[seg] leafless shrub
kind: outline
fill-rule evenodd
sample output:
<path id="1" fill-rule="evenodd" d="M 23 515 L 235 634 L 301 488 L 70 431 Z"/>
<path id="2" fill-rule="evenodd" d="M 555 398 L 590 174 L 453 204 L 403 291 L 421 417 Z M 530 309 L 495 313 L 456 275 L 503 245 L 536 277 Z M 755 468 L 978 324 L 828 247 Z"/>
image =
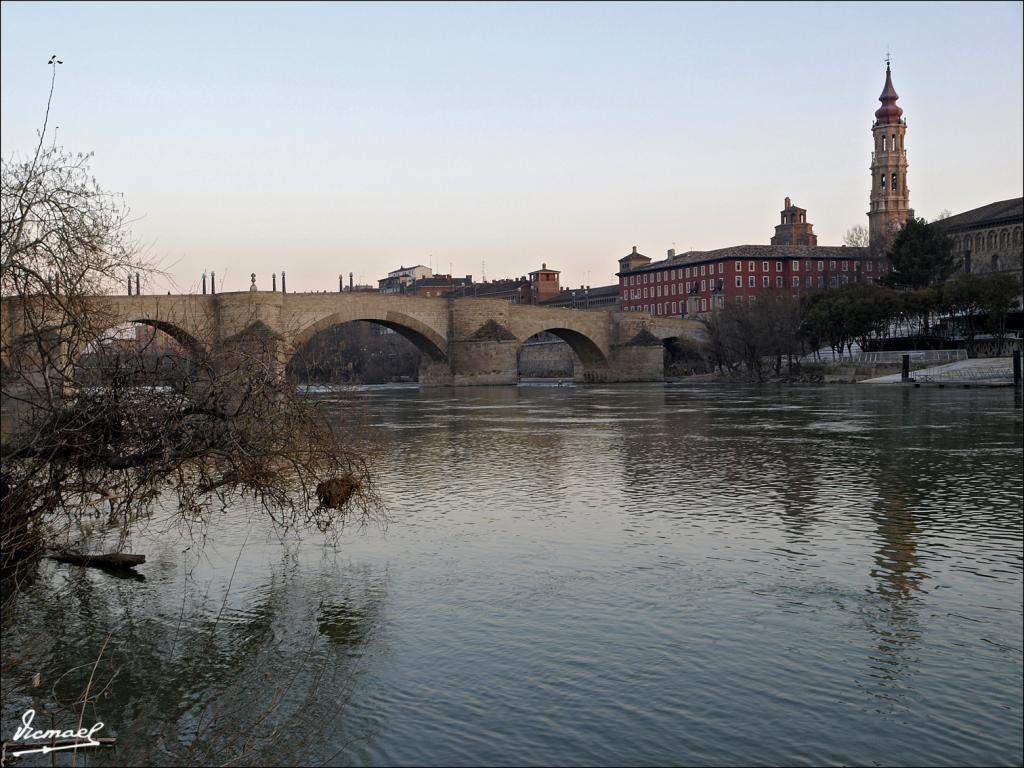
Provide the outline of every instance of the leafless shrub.
<path id="1" fill-rule="evenodd" d="M 334 531 L 347 519 L 371 520 L 380 510 L 366 454 L 355 450 L 323 417 L 316 402 L 297 395 L 284 376 L 282 340 L 257 331 L 206 352 L 181 352 L 174 366 L 181 375 L 169 384 L 147 373 L 147 348 L 119 349 L 117 358 L 99 366 L 91 387 L 82 384 L 77 363 L 82 352 L 101 350 L 118 318 L 97 296 L 110 295 L 127 274 L 153 272 L 130 236 L 128 212 L 118 197 L 102 190 L 89 173 L 88 156 L 74 155 L 57 146 L 45 147 L 46 120 L 31 160 L 3 160 L 0 259 L 2 398 L 5 410 L 0 461 L 0 563 L 5 569 L 41 551 L 67 521 L 102 510 L 125 527 L 170 492 L 184 517 L 201 518 L 211 505 L 239 495 L 253 497 L 282 527 L 311 526 L 322 531 Z M 315 487 L 338 477 L 351 487 L 343 504 L 321 504 Z"/>

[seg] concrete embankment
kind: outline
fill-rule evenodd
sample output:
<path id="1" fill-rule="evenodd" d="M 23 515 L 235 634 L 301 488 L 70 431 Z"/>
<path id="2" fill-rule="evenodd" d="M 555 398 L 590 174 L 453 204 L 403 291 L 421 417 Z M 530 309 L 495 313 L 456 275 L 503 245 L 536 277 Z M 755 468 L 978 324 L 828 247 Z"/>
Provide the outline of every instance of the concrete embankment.
<path id="1" fill-rule="evenodd" d="M 940 365 L 933 365 L 910 370 L 910 380 L 916 384 L 956 385 L 973 386 L 1005 386 L 1013 384 L 1013 360 L 1007 356 L 997 358 L 977 358 L 952 362 Z M 869 384 L 902 384 L 901 371 L 897 371 L 867 379 L 862 382 Z"/>

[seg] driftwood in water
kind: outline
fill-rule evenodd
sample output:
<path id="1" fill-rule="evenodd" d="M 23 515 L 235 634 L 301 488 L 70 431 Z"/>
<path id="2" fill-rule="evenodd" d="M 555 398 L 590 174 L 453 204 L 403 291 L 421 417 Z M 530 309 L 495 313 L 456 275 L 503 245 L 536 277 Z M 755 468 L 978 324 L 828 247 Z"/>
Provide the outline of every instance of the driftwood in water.
<path id="1" fill-rule="evenodd" d="M 343 510 L 356 489 L 356 484 L 351 474 L 340 478 L 333 478 L 318 484 L 316 490 L 321 507 L 329 509 Z"/>
<path id="2" fill-rule="evenodd" d="M 117 569 L 132 568 L 145 562 L 145 555 L 122 553 L 94 554 L 84 554 L 67 551 L 60 551 L 47 555 L 52 559 L 78 565 Z"/>

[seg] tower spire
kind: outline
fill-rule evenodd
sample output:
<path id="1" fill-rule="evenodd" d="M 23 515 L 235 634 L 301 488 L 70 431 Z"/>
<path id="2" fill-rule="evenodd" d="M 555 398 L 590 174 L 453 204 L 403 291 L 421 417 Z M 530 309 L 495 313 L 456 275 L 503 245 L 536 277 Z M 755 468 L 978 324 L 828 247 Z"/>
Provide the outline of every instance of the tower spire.
<path id="1" fill-rule="evenodd" d="M 887 124 L 898 123 L 903 113 L 902 109 L 895 104 L 899 97 L 892 84 L 890 62 L 891 56 L 887 53 L 886 60 L 886 76 L 884 88 L 878 100 L 883 104 L 875 113 L 875 117 L 879 124 Z"/>

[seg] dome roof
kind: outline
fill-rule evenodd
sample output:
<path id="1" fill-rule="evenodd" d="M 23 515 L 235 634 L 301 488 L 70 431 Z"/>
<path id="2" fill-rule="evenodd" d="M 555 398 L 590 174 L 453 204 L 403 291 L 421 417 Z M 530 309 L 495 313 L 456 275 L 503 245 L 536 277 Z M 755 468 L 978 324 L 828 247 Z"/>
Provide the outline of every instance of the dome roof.
<path id="1" fill-rule="evenodd" d="M 884 124 L 898 123 L 904 111 L 899 107 L 895 103 L 899 98 L 892 84 L 889 65 L 887 63 L 885 85 L 882 93 L 879 98 L 883 105 L 875 112 L 875 117 L 878 122 Z"/>

